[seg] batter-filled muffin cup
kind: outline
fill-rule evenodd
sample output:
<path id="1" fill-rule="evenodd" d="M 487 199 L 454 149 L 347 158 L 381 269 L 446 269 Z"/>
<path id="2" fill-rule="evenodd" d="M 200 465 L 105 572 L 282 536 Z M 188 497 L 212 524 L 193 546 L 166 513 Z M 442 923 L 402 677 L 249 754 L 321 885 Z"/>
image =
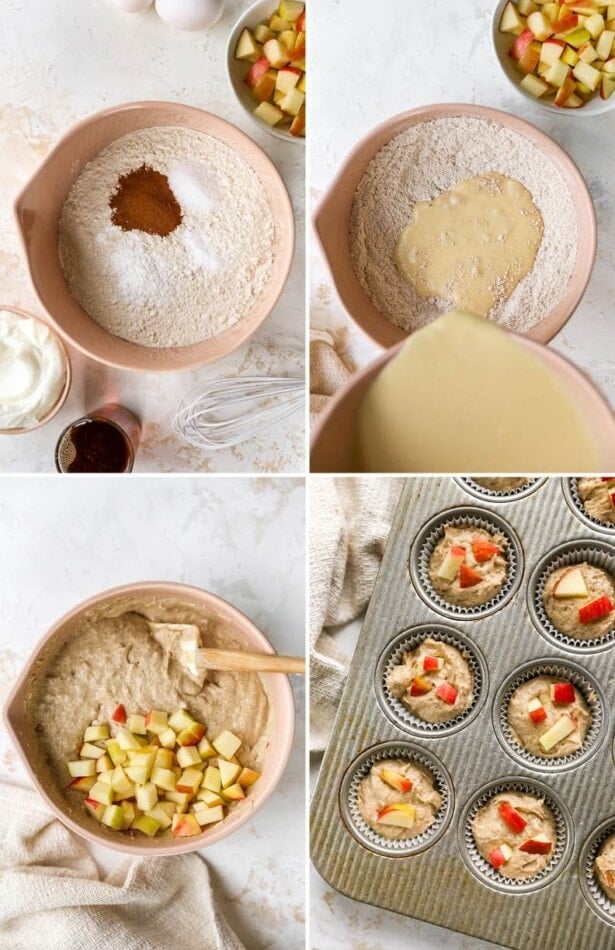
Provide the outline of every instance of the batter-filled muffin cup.
<path id="1" fill-rule="evenodd" d="M 545 482 L 545 478 L 525 476 L 496 477 L 484 476 L 464 476 L 457 479 L 465 491 L 477 498 L 494 502 L 508 502 L 523 499 Z"/>
<path id="2" fill-rule="evenodd" d="M 378 702 L 384 713 L 400 728 L 414 734 L 424 736 L 438 736 L 452 733 L 468 724 L 478 712 L 487 689 L 488 675 L 485 660 L 474 643 L 455 629 L 436 624 L 425 624 L 410 629 L 398 635 L 386 646 L 377 663 L 375 675 L 375 689 Z"/>
<path id="3" fill-rule="evenodd" d="M 590 477 L 574 477 L 563 480 L 563 488 L 566 499 L 575 515 L 589 527 L 604 534 L 615 536 L 615 477 L 605 476 L 592 476 Z"/>
<path id="4" fill-rule="evenodd" d="M 452 815 L 453 807 L 452 783 L 444 767 L 434 755 L 409 743 L 386 742 L 365 751 L 351 765 L 344 776 L 340 789 L 340 806 L 343 818 L 350 832 L 367 848 L 381 854 L 393 856 L 408 856 L 419 852 L 432 845 L 444 832 Z"/>
<path id="5" fill-rule="evenodd" d="M 471 508 L 461 508 L 442 513 L 430 521 L 419 534 L 414 544 L 410 559 L 410 572 L 418 592 L 432 607 L 448 616 L 483 616 L 498 608 L 509 599 L 520 581 L 521 547 L 511 528 L 501 519 L 490 512 Z"/>
<path id="6" fill-rule="evenodd" d="M 521 764 L 545 770 L 559 771 L 581 764 L 599 747 L 604 730 L 606 702 L 599 686 L 587 672 L 573 664 L 548 659 L 528 662 L 504 682 L 494 703 L 494 727 L 498 738 L 507 752 Z"/>
<path id="7" fill-rule="evenodd" d="M 566 864 L 572 850 L 571 823 L 566 808 L 558 797 L 540 782 L 518 778 L 492 782 L 474 796 L 464 810 L 460 824 L 460 833 L 463 846 L 462 854 L 472 871 L 482 882 L 499 890 L 524 893 L 543 887 L 557 876 Z"/>
<path id="8" fill-rule="evenodd" d="M 588 904 L 596 914 L 609 924 L 615 924 L 615 818 L 611 817 L 604 821 L 590 834 L 581 851 L 579 862 L 579 876 L 582 892 Z"/>
<path id="9" fill-rule="evenodd" d="M 566 543 L 548 554 L 538 563 L 531 577 L 528 589 L 528 602 L 531 616 L 540 632 L 558 645 L 581 652 L 604 649 L 615 641 L 615 554 L 610 544 L 589 539 Z"/>

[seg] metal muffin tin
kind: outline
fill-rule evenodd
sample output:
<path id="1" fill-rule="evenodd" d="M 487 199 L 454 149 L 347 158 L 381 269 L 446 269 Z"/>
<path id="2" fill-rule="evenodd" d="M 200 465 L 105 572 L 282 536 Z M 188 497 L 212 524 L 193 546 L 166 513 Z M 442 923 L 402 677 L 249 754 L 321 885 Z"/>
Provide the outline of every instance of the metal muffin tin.
<path id="1" fill-rule="evenodd" d="M 406 480 L 380 571 L 361 632 L 314 795 L 311 818 L 312 856 L 318 871 L 332 887 L 351 898 L 520 950 L 561 946 L 569 950 L 615 948 L 615 905 L 603 896 L 590 872 L 595 853 L 608 828 L 615 832 L 615 786 L 610 709 L 615 707 L 615 641 L 609 637 L 599 652 L 547 637 L 530 615 L 533 592 L 527 593 L 538 564 L 558 547 L 571 542 L 593 543 L 602 558 L 607 538 L 577 517 L 564 495 L 567 480 L 548 478 L 523 497 L 477 501 L 460 480 L 449 478 L 418 478 Z M 447 511 L 452 519 L 470 508 L 481 508 L 487 521 L 501 519 L 521 545 L 515 588 L 486 615 L 462 612 L 443 620 L 441 610 L 421 587 L 411 554 L 429 522 Z M 596 684 L 602 719 L 579 755 L 557 766 L 554 758 L 535 763 L 514 752 L 501 730 L 500 706 L 505 689 L 531 663 L 579 671 L 574 682 Z M 357 826 L 351 803 L 363 768 L 378 756 L 383 743 L 432 755 L 450 785 L 446 803 L 451 815 L 438 823 L 437 833 L 422 835 L 418 850 L 404 856 L 403 849 L 383 845 Z M 469 716 L 459 718 L 452 730 L 414 728 L 412 720 L 397 716 L 382 685 L 383 672 L 396 650 L 426 631 L 456 633 L 473 645 L 487 669 Z M 495 872 L 478 856 L 467 826 L 475 806 L 511 783 L 521 789 L 545 790 L 559 830 L 554 858 L 537 878 L 519 886 Z"/>

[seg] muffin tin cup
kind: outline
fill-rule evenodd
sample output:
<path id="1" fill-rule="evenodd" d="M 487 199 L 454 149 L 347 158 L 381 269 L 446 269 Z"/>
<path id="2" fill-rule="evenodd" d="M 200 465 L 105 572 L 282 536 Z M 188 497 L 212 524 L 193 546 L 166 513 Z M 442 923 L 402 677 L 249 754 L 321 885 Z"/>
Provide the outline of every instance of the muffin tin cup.
<path id="1" fill-rule="evenodd" d="M 462 857 L 470 872 L 484 885 L 503 894 L 527 894 L 540 890 L 554 881 L 564 870 L 571 856 L 574 847 L 573 824 L 567 808 L 561 799 L 549 788 L 537 780 L 518 777 L 504 777 L 484 785 L 471 797 L 460 816 L 458 828 L 459 845 Z M 479 810 L 498 794 L 507 792 L 527 793 L 543 799 L 553 815 L 556 827 L 556 842 L 551 859 L 544 869 L 529 879 L 506 878 L 495 869 L 479 854 L 471 829 L 471 823 Z"/>
<path id="2" fill-rule="evenodd" d="M 615 834 L 615 817 L 610 817 L 599 825 L 590 835 L 581 849 L 579 860 L 579 876 L 581 891 L 590 908 L 603 920 L 608 924 L 615 927 L 615 901 L 610 900 L 600 885 L 594 869 L 595 860 L 603 843 L 610 835 Z"/>
<path id="3" fill-rule="evenodd" d="M 469 477 L 459 477 L 455 479 L 462 488 L 471 495 L 479 500 L 502 503 L 515 501 L 523 499 L 530 495 L 540 487 L 547 481 L 547 477 L 533 477 L 529 479 L 529 483 L 516 489 L 505 492 L 488 489 L 480 485 L 473 479 Z"/>
<path id="4" fill-rule="evenodd" d="M 576 477 L 562 479 L 562 487 L 565 498 L 569 506 L 577 518 L 588 527 L 594 531 L 602 533 L 615 539 L 615 523 L 610 525 L 595 518 L 588 514 L 578 493 L 578 483 L 579 479 Z"/>
<path id="5" fill-rule="evenodd" d="M 520 585 L 523 572 L 523 552 L 517 535 L 504 520 L 493 512 L 480 508 L 461 506 L 443 512 L 430 519 L 417 535 L 411 548 L 409 562 L 410 577 L 418 594 L 431 609 L 450 619 L 458 620 L 477 619 L 491 615 L 510 601 Z M 429 564 L 433 551 L 443 536 L 446 526 L 463 527 L 472 526 L 486 530 L 492 534 L 501 533 L 507 539 L 506 556 L 508 567 L 507 576 L 500 591 L 486 603 L 471 607 L 453 605 L 435 590 L 429 579 Z"/>
<path id="6" fill-rule="evenodd" d="M 615 550 L 610 543 L 588 538 L 564 543 L 552 550 L 537 563 L 528 582 L 528 609 L 532 620 L 539 633 L 552 644 L 560 649 L 583 655 L 601 652 L 612 647 L 615 642 L 615 619 L 612 629 L 602 637 L 584 639 L 574 638 L 558 631 L 547 615 L 542 599 L 545 584 L 550 574 L 560 568 L 586 562 L 603 569 L 611 575 L 615 575 Z"/>
<path id="7" fill-rule="evenodd" d="M 550 657 L 529 661 L 511 674 L 503 683 L 498 691 L 493 706 L 493 722 L 495 734 L 503 748 L 517 763 L 526 768 L 552 773 L 558 773 L 572 769 L 586 762 L 601 746 L 605 738 L 608 707 L 602 690 L 595 680 L 585 670 L 573 663 Z M 514 691 L 529 680 L 541 675 L 552 676 L 572 682 L 582 695 L 591 712 L 591 721 L 584 742 L 579 750 L 566 756 L 546 757 L 535 755 L 519 745 L 513 737 L 508 721 L 508 707 Z"/>
<path id="8" fill-rule="evenodd" d="M 488 691 L 488 669 L 482 654 L 472 641 L 452 628 L 436 623 L 416 626 L 402 632 L 392 640 L 381 654 L 376 666 L 375 679 L 376 698 L 383 713 L 400 729 L 410 734 L 425 738 L 435 738 L 456 733 L 472 722 L 481 709 Z M 393 696 L 386 684 L 390 670 L 401 663 L 405 654 L 414 650 L 429 637 L 458 649 L 468 663 L 473 673 L 474 685 L 471 704 L 456 716 L 444 722 L 435 723 L 426 721 L 413 714 L 404 703 Z"/>
<path id="9" fill-rule="evenodd" d="M 366 849 L 382 856 L 397 858 L 415 855 L 433 846 L 444 834 L 450 822 L 454 809 L 454 788 L 448 772 L 436 756 L 417 745 L 402 741 L 389 741 L 372 747 L 364 751 L 351 763 L 342 779 L 339 790 L 339 805 L 342 819 L 349 833 Z M 407 838 L 389 839 L 379 834 L 364 821 L 358 808 L 358 794 L 361 781 L 366 777 L 374 764 L 388 759 L 399 759 L 422 766 L 433 775 L 435 787 L 442 796 L 442 803 L 434 822 L 423 834 Z"/>

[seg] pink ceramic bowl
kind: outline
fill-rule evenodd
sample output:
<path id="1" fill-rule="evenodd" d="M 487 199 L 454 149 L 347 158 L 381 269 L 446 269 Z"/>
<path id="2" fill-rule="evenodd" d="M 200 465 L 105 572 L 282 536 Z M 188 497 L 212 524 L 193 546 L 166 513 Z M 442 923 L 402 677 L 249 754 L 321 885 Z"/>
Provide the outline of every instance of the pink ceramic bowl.
<path id="1" fill-rule="evenodd" d="M 4 719 L 9 733 L 38 791 L 54 814 L 74 832 L 92 842 L 124 853 L 162 856 L 189 852 L 217 843 L 242 826 L 265 804 L 280 782 L 288 761 L 294 736 L 295 708 L 289 679 L 286 675 L 269 673 L 259 674 L 272 710 L 273 736 L 261 776 L 243 801 L 232 810 L 223 821 L 198 836 L 182 839 L 148 838 L 139 835 L 135 840 L 97 825 L 84 813 L 82 820 L 67 813 L 63 790 L 50 781 L 44 766 L 37 758 L 38 740 L 25 713 L 25 703 L 33 670 L 47 651 L 58 649 L 71 637 L 75 626 L 90 609 L 106 604 L 119 604 L 126 610 L 145 596 L 175 600 L 213 615 L 231 628 L 234 637 L 249 650 L 273 654 L 274 649 L 260 630 L 240 611 L 224 600 L 206 591 L 183 584 L 164 582 L 143 582 L 108 590 L 82 603 L 58 620 L 44 636 L 23 670 L 4 707 Z"/>
<path id="2" fill-rule="evenodd" d="M 94 360 L 123 369 L 156 372 L 190 369 L 219 360 L 238 348 L 256 332 L 275 306 L 286 284 L 294 253 L 294 216 L 288 193 L 276 168 L 260 147 L 232 124 L 203 110 L 180 104 L 154 101 L 130 103 L 94 114 L 76 125 L 60 140 L 16 200 L 14 210 L 34 290 L 55 328 L 73 345 Z M 158 126 L 176 126 L 189 128 L 217 137 L 244 159 L 257 175 L 267 196 L 275 224 L 273 270 L 267 286 L 250 311 L 239 323 L 213 338 L 185 347 L 153 348 L 141 346 L 113 335 L 95 323 L 71 295 L 60 265 L 57 246 L 58 222 L 65 199 L 84 166 L 113 141 L 136 130 Z"/>
<path id="3" fill-rule="evenodd" d="M 315 427 L 312 436 L 310 471 L 314 473 L 336 473 L 355 472 L 353 457 L 353 442 L 357 415 L 370 385 L 384 367 L 403 345 L 403 342 L 384 353 L 375 361 L 353 376 L 347 385 L 336 394 Z M 517 342 L 543 360 L 565 385 L 587 422 L 590 434 L 602 448 L 601 471 L 615 470 L 615 415 L 592 383 L 572 364 L 552 350 L 523 336 L 516 336 Z M 472 467 L 472 471 L 480 472 L 479 468 Z"/>
<path id="4" fill-rule="evenodd" d="M 363 290 L 355 272 L 350 255 L 349 224 L 355 191 L 370 162 L 379 150 L 393 138 L 409 127 L 444 116 L 464 116 L 490 120 L 515 131 L 529 139 L 545 154 L 545 167 L 556 166 L 570 190 L 576 211 L 578 230 L 578 253 L 570 283 L 557 306 L 538 323 L 527 335 L 538 342 L 547 343 L 561 330 L 580 302 L 591 276 L 596 252 L 596 221 L 590 193 L 577 167 L 564 151 L 548 136 L 524 120 L 491 108 L 460 104 L 443 104 L 420 107 L 393 117 L 376 128 L 358 143 L 342 166 L 316 211 L 314 218 L 315 231 L 343 305 L 354 322 L 379 346 L 387 349 L 406 337 L 407 333 L 394 325 L 377 309 Z"/>
<path id="5" fill-rule="evenodd" d="M 48 423 L 62 408 L 68 396 L 71 387 L 72 377 L 72 368 L 68 352 L 60 336 L 51 329 L 64 357 L 66 376 L 64 386 L 54 407 L 34 425 L 28 427 L 8 428 L 0 428 L 0 435 L 17 435 L 32 432 Z M 32 319 L 49 326 L 47 322 L 33 314 L 15 307 L 0 304 L 0 311 L 7 311 L 19 317 Z"/>

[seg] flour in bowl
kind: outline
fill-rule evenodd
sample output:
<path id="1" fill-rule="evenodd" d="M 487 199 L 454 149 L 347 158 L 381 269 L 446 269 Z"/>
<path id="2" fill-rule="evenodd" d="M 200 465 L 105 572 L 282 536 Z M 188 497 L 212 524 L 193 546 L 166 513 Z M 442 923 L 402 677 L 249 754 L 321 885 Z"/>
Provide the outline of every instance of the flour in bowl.
<path id="1" fill-rule="evenodd" d="M 81 172 L 64 203 L 59 223 L 59 257 L 71 293 L 95 322 L 118 337 L 149 347 L 187 346 L 215 336 L 237 324 L 251 311 L 267 285 L 273 266 L 275 225 L 262 183 L 248 164 L 229 147 L 211 135 L 182 127 L 153 127 L 125 135 L 101 151 Z M 168 193 L 159 208 L 166 224 L 159 234 L 126 223 L 139 200 L 142 204 L 149 195 L 156 213 L 154 188 Z"/>
<path id="2" fill-rule="evenodd" d="M 533 267 L 507 298 L 498 300 L 489 313 L 489 318 L 509 329 L 525 333 L 556 307 L 567 289 L 575 264 L 578 240 L 576 216 L 571 194 L 563 178 L 553 163 L 526 137 L 492 121 L 465 117 L 445 117 L 415 125 L 396 136 L 373 157 L 356 189 L 350 223 L 350 249 L 355 272 L 365 292 L 377 309 L 395 325 L 406 331 L 416 330 L 450 308 L 452 301 L 434 297 L 422 297 L 398 269 L 397 256 L 400 237 L 412 220 L 415 203 L 433 200 L 468 179 L 496 172 L 524 186 L 541 216 L 544 229 Z"/>

